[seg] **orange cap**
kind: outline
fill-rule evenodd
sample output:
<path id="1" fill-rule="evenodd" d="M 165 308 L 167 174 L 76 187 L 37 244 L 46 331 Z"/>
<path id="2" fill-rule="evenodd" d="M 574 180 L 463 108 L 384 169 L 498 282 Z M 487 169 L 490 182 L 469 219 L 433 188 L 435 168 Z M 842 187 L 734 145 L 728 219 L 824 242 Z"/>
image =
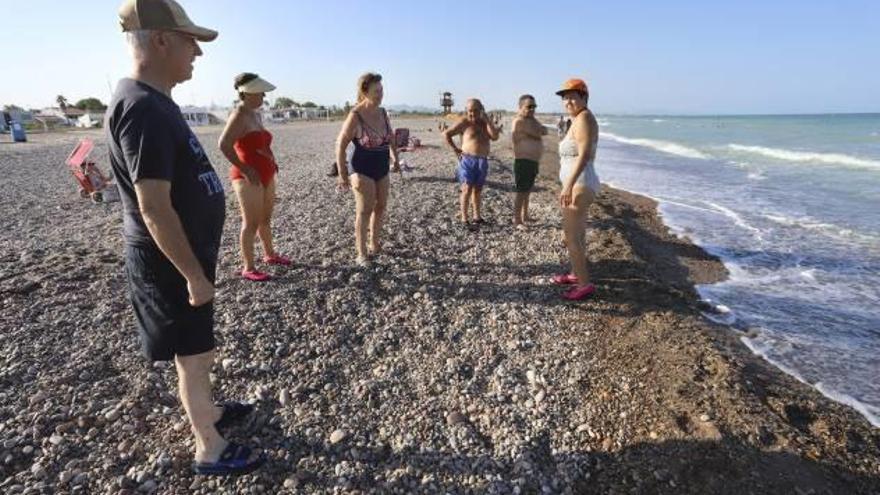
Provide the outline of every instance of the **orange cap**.
<path id="1" fill-rule="evenodd" d="M 587 85 L 583 80 L 575 78 L 566 80 L 563 84 L 562 87 L 556 94 L 561 96 L 564 93 L 570 91 L 577 91 L 585 94 L 589 93 Z"/>

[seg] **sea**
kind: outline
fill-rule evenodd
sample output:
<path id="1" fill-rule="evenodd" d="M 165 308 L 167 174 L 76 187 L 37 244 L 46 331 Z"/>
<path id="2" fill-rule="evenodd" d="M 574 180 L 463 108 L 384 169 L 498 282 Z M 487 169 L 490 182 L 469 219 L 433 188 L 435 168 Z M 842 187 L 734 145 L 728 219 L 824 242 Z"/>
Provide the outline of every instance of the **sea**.
<path id="1" fill-rule="evenodd" d="M 604 183 L 654 198 L 667 225 L 722 259 L 731 274 L 725 282 L 697 287 L 702 297 L 718 309 L 706 316 L 730 326 L 751 350 L 787 373 L 812 386 L 831 399 L 848 404 L 865 416 L 875 426 L 880 427 L 880 113 L 829 115 L 763 116 L 599 116 L 600 138 L 595 168 Z"/>

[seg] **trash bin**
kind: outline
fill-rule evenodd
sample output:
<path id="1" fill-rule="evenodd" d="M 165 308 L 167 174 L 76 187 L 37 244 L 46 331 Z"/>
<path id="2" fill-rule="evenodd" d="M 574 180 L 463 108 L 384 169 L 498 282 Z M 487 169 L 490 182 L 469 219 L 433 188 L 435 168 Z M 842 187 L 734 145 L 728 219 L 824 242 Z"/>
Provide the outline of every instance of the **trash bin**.
<path id="1" fill-rule="evenodd" d="M 11 135 L 14 142 L 26 142 L 27 140 L 26 133 L 24 128 L 20 122 L 13 120 L 10 127 Z"/>

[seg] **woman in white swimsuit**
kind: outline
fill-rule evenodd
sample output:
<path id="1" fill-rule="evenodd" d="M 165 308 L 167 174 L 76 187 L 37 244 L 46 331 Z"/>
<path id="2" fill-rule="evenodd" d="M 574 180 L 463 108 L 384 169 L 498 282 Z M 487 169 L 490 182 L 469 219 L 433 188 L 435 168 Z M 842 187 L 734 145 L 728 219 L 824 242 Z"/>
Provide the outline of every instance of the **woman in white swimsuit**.
<path id="1" fill-rule="evenodd" d="M 570 79 L 564 83 L 562 89 L 556 93 L 562 97 L 563 105 L 571 118 L 572 125 L 559 145 L 560 168 L 559 177 L 562 187 L 560 202 L 565 240 L 569 253 L 573 272 L 554 276 L 553 283 L 573 286 L 561 295 L 566 300 L 578 301 L 586 299 L 595 293 L 595 286 L 591 283 L 587 266 L 586 247 L 586 231 L 587 210 L 598 194 L 600 187 L 600 183 L 593 164 L 595 157 L 598 138 L 598 127 L 596 119 L 587 106 L 589 95 L 586 83 L 579 79 Z"/>

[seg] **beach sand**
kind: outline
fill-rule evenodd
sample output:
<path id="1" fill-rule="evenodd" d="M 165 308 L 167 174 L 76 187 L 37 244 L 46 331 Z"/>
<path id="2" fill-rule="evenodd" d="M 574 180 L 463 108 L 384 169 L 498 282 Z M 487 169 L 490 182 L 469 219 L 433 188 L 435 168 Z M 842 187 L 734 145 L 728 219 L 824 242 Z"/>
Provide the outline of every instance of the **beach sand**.
<path id="1" fill-rule="evenodd" d="M 257 413 L 231 437 L 264 448 L 270 460 L 258 473 L 231 479 L 196 478 L 189 471 L 193 444 L 176 397 L 174 367 L 148 364 L 140 355 L 123 276 L 120 204 L 97 205 L 81 199 L 63 161 L 80 136 L 96 139 L 95 160 L 107 172 L 106 144 L 101 131 L 32 135 L 29 144 L 0 144 L 0 233 L 0 492 L 16 493 L 470 493 L 880 493 L 880 432 L 852 409 L 833 402 L 749 353 L 733 330 L 709 322 L 692 284 L 723 280 L 724 265 L 698 247 L 669 233 L 650 199 L 606 187 L 590 212 L 589 257 L 599 291 L 595 300 L 565 304 L 548 278 L 563 269 L 552 137 L 531 207 L 536 222 L 527 232 L 511 229 L 512 158 L 507 133 L 496 146 L 484 202 L 488 225 L 472 234 L 456 222 L 457 198 L 452 152 L 443 148 L 435 120 L 400 120 L 427 146 L 403 156 L 415 169 L 406 179 L 393 175 L 384 254 L 368 269 L 354 267 L 352 195 L 334 193 L 335 180 L 326 176 L 339 123 L 299 123 L 272 127 L 280 169 L 274 227 L 276 248 L 294 260 L 292 268 L 269 269 L 275 280 L 259 285 L 240 280 L 237 241 L 240 216 L 216 142 L 220 127 L 196 130 L 227 187 L 227 221 L 219 265 L 216 307 L 218 359 L 213 375 L 219 399 L 249 399 L 257 402 Z"/>

